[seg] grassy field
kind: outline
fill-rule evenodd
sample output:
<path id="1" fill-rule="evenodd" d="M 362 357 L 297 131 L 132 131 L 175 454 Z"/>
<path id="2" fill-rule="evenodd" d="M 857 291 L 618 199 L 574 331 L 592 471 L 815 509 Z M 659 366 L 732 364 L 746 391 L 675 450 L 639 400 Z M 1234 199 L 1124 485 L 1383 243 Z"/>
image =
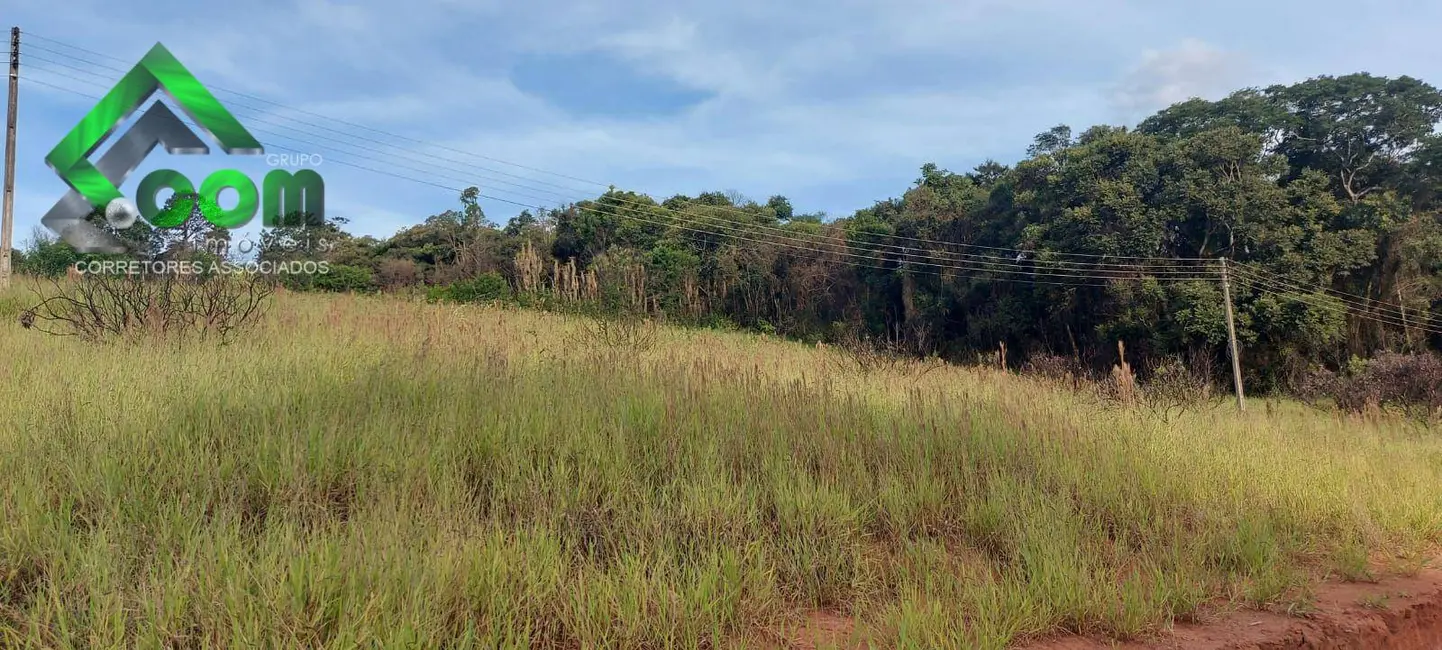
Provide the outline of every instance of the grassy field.
<path id="1" fill-rule="evenodd" d="M 854 619 L 859 640 L 880 647 L 1005 647 L 1027 637 L 1070 631 L 1134 637 L 1204 609 L 1228 604 L 1306 609 L 1308 584 L 1327 572 L 1360 579 L 1379 561 L 1398 571 L 1416 567 L 1442 543 L 1442 438 L 1398 425 L 1346 420 L 1284 404 L 1239 415 L 1228 405 L 1167 424 L 1010 374 L 967 368 L 847 370 L 834 352 L 741 334 L 663 329 L 655 348 L 639 353 L 582 349 L 581 319 L 514 310 L 434 306 L 377 298 L 281 295 L 261 326 L 227 347 L 170 344 L 96 346 L 21 329 L 15 322 L 16 293 L 0 308 L 0 647 L 556 647 L 767 647 L 818 610 Z"/>

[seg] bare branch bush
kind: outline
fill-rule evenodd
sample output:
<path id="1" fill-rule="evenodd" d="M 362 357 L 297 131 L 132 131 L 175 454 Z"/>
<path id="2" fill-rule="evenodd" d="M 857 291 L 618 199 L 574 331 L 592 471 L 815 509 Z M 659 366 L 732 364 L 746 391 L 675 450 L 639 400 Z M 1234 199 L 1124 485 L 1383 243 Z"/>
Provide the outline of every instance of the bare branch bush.
<path id="1" fill-rule="evenodd" d="M 1185 360 L 1180 356 L 1161 357 L 1146 362 L 1140 376 L 1126 360 L 1124 344 L 1118 342 L 1119 359 L 1109 375 L 1092 385 L 1094 392 L 1104 404 L 1119 408 L 1133 407 L 1165 423 L 1170 423 L 1186 413 L 1217 403 L 1213 398 L 1214 364 L 1209 357 L 1195 355 Z"/>
<path id="2" fill-rule="evenodd" d="M 1077 390 L 1088 380 L 1089 374 L 1085 365 L 1075 358 L 1046 353 L 1038 353 L 1030 356 L 1020 369 L 1022 374 L 1036 378 L 1049 383 Z"/>
<path id="3" fill-rule="evenodd" d="M 1345 378 L 1321 366 L 1314 366 L 1300 372 L 1293 392 L 1300 401 L 1314 408 L 1325 409 L 1333 406 L 1342 407 L 1342 396 L 1339 391 Z"/>
<path id="4" fill-rule="evenodd" d="M 36 289 L 42 300 L 19 315 L 22 326 L 55 336 L 74 336 L 87 341 L 135 340 L 148 337 L 180 337 L 229 343 L 239 331 L 259 320 L 267 300 L 275 290 L 270 279 L 258 275 L 185 278 L 169 274 L 156 276 L 89 274 L 63 284 L 53 280 L 45 290 Z"/>
<path id="5" fill-rule="evenodd" d="M 1152 361 L 1145 374 L 1147 378 L 1138 393 L 1138 402 L 1149 413 L 1164 423 L 1169 423 L 1186 413 L 1213 402 L 1211 376 L 1195 365 L 1186 363 L 1179 356 L 1171 356 Z"/>
<path id="6" fill-rule="evenodd" d="M 857 327 L 849 327 L 841 332 L 834 344 L 841 354 L 833 359 L 835 364 L 847 370 L 857 370 L 864 374 L 868 374 L 880 371 L 900 371 L 913 361 L 907 357 L 906 345 L 901 341 L 875 337 L 859 331 Z M 934 368 L 936 364 L 921 364 L 925 373 Z"/>
<path id="7" fill-rule="evenodd" d="M 632 355 L 646 352 L 654 348 L 659 337 L 659 325 L 655 320 L 638 311 L 625 310 L 614 314 L 595 314 L 584 324 L 575 337 L 575 343 L 610 356 L 619 355 Z"/>
<path id="8" fill-rule="evenodd" d="M 1360 414 L 1390 409 L 1428 428 L 1442 424 L 1442 356 L 1433 353 L 1407 354 L 1385 352 L 1367 361 L 1352 372 L 1342 375 L 1323 369 L 1314 369 L 1305 376 L 1303 396 L 1309 403 L 1317 405 L 1329 398 L 1335 407 L 1349 413 Z"/>

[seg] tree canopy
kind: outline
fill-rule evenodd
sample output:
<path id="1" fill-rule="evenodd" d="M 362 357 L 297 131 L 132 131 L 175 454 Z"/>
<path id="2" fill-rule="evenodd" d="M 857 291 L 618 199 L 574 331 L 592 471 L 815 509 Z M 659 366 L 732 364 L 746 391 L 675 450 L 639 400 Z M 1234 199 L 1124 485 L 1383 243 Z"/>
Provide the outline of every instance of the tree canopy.
<path id="1" fill-rule="evenodd" d="M 436 214 L 387 238 L 351 237 L 340 219 L 267 234 L 259 255 L 273 259 L 328 258 L 341 274 L 316 288 L 374 289 L 504 278 L 518 300 L 581 294 L 579 287 L 594 278 L 597 300 L 629 300 L 678 321 L 733 324 L 805 339 L 824 340 L 847 328 L 902 342 L 916 353 L 960 357 L 1005 346 L 1018 355 L 1052 352 L 1109 364 L 1117 339 L 1137 354 L 1223 358 L 1226 332 L 1217 260 L 1226 257 L 1249 381 L 1263 388 L 1284 385 L 1308 364 L 1344 365 L 1351 356 L 1442 347 L 1442 153 L 1442 92 L 1421 80 L 1357 74 L 1240 90 L 1215 102 L 1196 98 L 1161 110 L 1136 126 L 1052 127 L 1035 136 L 1024 157 L 1010 166 L 990 159 L 960 174 L 929 163 L 901 194 L 837 219 L 802 212 L 783 195 L 756 201 L 723 191 L 659 199 L 614 188 L 588 200 L 550 210 L 524 211 L 500 227 L 480 210 L 477 187 L 461 193 L 459 209 Z M 334 242 L 324 250 L 283 248 L 278 241 L 321 231 Z M 25 255 L 26 265 L 55 265 L 54 242 L 41 242 Z M 145 232 L 136 241 L 155 255 L 176 247 L 176 240 Z"/>

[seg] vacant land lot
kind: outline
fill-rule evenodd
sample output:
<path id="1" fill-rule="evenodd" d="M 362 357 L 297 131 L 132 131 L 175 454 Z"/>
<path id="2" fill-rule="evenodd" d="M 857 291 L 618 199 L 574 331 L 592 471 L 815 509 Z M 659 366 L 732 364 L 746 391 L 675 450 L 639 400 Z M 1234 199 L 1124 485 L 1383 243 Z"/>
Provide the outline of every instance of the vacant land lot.
<path id="1" fill-rule="evenodd" d="M 1350 421 L 1288 405 L 1238 414 L 1228 405 L 1165 424 L 1143 412 L 1103 408 L 1091 398 L 992 371 L 914 366 L 860 370 L 829 350 L 729 333 L 661 330 L 652 348 L 607 345 L 579 319 L 519 311 L 431 306 L 386 299 L 286 295 L 257 328 L 227 347 L 167 343 L 97 346 L 23 330 L 9 313 L 0 332 L 0 646 L 97 647 L 766 647 L 818 612 L 855 622 L 857 634 L 881 647 L 1005 647 L 1028 637 L 1068 631 L 1130 637 L 1223 603 L 1306 611 L 1309 585 L 1326 572 L 1360 579 L 1377 566 L 1406 572 L 1442 543 L 1442 438 L 1393 423 Z"/>

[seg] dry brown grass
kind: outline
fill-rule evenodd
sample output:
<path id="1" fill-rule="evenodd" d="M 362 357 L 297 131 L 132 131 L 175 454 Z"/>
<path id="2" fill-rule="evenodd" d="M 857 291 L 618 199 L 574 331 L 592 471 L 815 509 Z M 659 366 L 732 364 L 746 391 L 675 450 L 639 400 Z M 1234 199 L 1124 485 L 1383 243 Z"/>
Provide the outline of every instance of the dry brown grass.
<path id="1" fill-rule="evenodd" d="M 1137 636 L 1225 595 L 1286 608 L 1313 572 L 1346 565 L 1357 553 L 1418 558 L 1442 536 L 1442 444 L 1393 421 L 1350 422 L 1284 403 L 1269 418 L 1220 408 L 1162 423 L 1136 409 L 1101 409 L 1096 398 L 991 369 L 839 370 L 834 350 L 725 333 L 661 328 L 647 353 L 599 358 L 568 344 L 590 321 L 525 311 L 423 304 L 389 299 L 284 294 L 258 329 L 224 348 L 195 345 L 87 345 L 0 323 L 0 350 L 8 380 L 0 383 L 0 534 L 0 646 L 67 647 L 736 647 L 820 610 L 855 618 L 857 632 L 882 646 L 1000 648 L 1026 635 L 1062 631 Z"/>

